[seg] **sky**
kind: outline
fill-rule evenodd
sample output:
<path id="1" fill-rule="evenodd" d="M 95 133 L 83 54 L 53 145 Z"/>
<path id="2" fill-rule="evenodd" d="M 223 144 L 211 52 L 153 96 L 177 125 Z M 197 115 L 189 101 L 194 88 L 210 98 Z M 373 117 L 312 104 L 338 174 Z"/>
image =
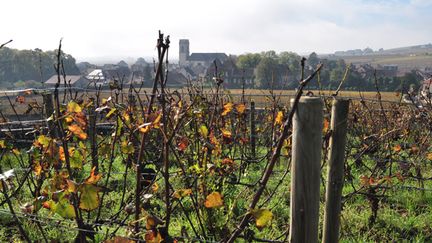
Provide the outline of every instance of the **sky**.
<path id="1" fill-rule="evenodd" d="M 63 37 L 63 51 L 73 55 L 78 61 L 93 60 L 100 58 L 120 58 L 153 57 L 156 53 L 155 47 L 158 30 L 171 37 L 170 60 L 178 59 L 178 39 L 190 39 L 190 52 L 224 52 L 228 54 L 240 54 L 272 50 L 279 51 L 293 51 L 304 55 L 313 51 L 320 53 L 332 53 L 336 51 L 370 47 L 375 50 L 381 48 L 387 49 L 404 46 L 432 43 L 432 0 L 210 0 L 167 0 L 163 1 L 121 0 L 6 0 L 1 2 L 0 27 L 0 44 L 12 39 L 13 43 L 7 44 L 9 48 L 51 50 L 57 48 L 59 40 Z"/>

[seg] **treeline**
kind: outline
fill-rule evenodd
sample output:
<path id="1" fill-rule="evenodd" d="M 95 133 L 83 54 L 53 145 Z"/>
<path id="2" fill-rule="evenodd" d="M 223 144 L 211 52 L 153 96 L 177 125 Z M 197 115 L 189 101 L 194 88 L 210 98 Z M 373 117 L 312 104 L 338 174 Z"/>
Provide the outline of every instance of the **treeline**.
<path id="1" fill-rule="evenodd" d="M 250 68 L 254 69 L 255 79 L 253 87 L 263 89 L 276 88 L 291 89 L 296 88 L 302 75 L 301 56 L 292 52 L 285 52 L 277 53 L 274 51 L 269 51 L 258 53 L 250 53 L 238 56 L 236 62 L 237 67 L 243 69 Z M 375 90 L 375 77 L 373 70 L 369 72 L 359 72 L 355 65 L 347 64 L 343 59 L 335 60 L 321 59 L 314 51 L 306 58 L 304 72 L 304 76 L 308 76 L 311 72 L 320 62 L 324 64 L 323 68 L 318 76 L 308 85 L 310 89 L 336 89 L 343 78 L 345 80 L 342 87 L 346 90 Z M 416 89 L 420 86 L 421 78 L 414 70 L 401 77 L 387 77 L 376 75 L 376 81 L 380 90 L 385 91 L 408 90 L 409 88 Z"/>
<path id="2" fill-rule="evenodd" d="M 0 49 L 0 89 L 23 88 L 37 88 L 42 86 L 42 82 L 44 82 L 49 78 L 56 73 L 53 65 L 57 62 L 57 50 L 47 51 L 43 51 L 39 49 L 29 50 L 19 50 L 3 47 L 5 48 Z M 61 52 L 65 73 L 69 75 L 79 75 L 80 73 L 78 68 L 77 68 L 75 59 L 71 55 Z"/>

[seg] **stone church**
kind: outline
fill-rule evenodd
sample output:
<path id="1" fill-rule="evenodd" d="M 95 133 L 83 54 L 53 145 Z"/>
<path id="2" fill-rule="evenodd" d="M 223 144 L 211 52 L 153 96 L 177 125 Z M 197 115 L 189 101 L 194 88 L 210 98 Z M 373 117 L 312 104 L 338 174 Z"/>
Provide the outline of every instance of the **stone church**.
<path id="1" fill-rule="evenodd" d="M 226 61 L 229 57 L 224 53 L 194 53 L 190 54 L 189 49 L 189 40 L 187 39 L 180 39 L 179 42 L 179 65 L 182 67 L 194 67 L 201 66 L 206 68 L 210 66 L 213 62 L 213 61 L 218 60 L 222 62 L 222 63 Z"/>

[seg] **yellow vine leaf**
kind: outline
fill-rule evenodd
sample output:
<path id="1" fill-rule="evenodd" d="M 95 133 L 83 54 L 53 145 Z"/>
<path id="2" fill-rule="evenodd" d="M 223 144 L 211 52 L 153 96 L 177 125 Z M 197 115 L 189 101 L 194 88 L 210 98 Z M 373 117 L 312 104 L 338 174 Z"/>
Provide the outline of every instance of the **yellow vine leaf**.
<path id="1" fill-rule="evenodd" d="M 255 209 L 251 211 L 251 213 L 255 219 L 256 221 L 256 227 L 260 230 L 265 227 L 270 225 L 273 215 L 271 211 L 267 209 Z"/>
<path id="2" fill-rule="evenodd" d="M 430 154 L 429 152 L 427 156 L 428 160 L 432 160 L 432 152 Z"/>
<path id="3" fill-rule="evenodd" d="M 116 108 L 111 108 L 109 112 L 107 113 L 106 118 L 109 119 L 114 115 L 117 110 Z"/>
<path id="4" fill-rule="evenodd" d="M 35 146 L 38 147 L 42 147 L 47 148 L 49 145 L 51 141 L 51 138 L 48 137 L 44 135 L 40 135 L 34 143 Z"/>
<path id="5" fill-rule="evenodd" d="M 192 189 L 179 189 L 174 192 L 173 197 L 179 199 L 187 196 L 191 194 L 192 194 Z"/>
<path id="6" fill-rule="evenodd" d="M 70 101 L 67 106 L 67 112 L 72 113 L 78 113 L 82 112 L 82 108 L 77 103 L 73 101 Z"/>
<path id="7" fill-rule="evenodd" d="M 394 146 L 393 149 L 394 152 L 400 152 L 401 150 L 401 146 L 402 145 L 398 144 Z"/>
<path id="8" fill-rule="evenodd" d="M 278 111 L 278 112 L 275 119 L 275 124 L 282 125 L 283 121 L 283 113 L 282 111 Z"/>
<path id="9" fill-rule="evenodd" d="M 285 139 L 283 143 L 282 150 L 281 149 L 281 154 L 284 156 L 288 156 L 289 154 L 289 153 L 291 146 L 291 140 L 289 139 Z"/>
<path id="10" fill-rule="evenodd" d="M 208 130 L 206 126 L 205 125 L 201 125 L 199 129 L 199 132 L 202 137 L 207 138 L 208 134 Z"/>
<path id="11" fill-rule="evenodd" d="M 78 137 L 78 138 L 82 140 L 86 140 L 87 139 L 87 135 L 82 129 L 82 128 L 75 124 L 73 124 L 68 126 L 68 130 Z"/>
<path id="12" fill-rule="evenodd" d="M 221 130 L 223 137 L 230 138 L 231 138 L 232 134 L 228 129 L 222 128 L 221 129 Z"/>
<path id="13" fill-rule="evenodd" d="M 236 107 L 236 109 L 239 114 L 243 114 L 245 112 L 246 106 L 243 104 L 238 104 Z"/>
<path id="14" fill-rule="evenodd" d="M 85 182 L 89 184 L 94 184 L 96 183 L 101 179 L 102 175 L 103 174 L 98 174 L 94 173 L 97 171 L 95 171 L 96 167 L 93 167 L 91 171 L 90 175 L 86 180 Z"/>
<path id="15" fill-rule="evenodd" d="M 224 116 L 225 116 L 232 111 L 233 107 L 233 105 L 230 101 L 228 104 L 227 102 L 224 106 L 224 109 L 221 115 Z"/>
<path id="16" fill-rule="evenodd" d="M 36 176 L 40 176 L 42 171 L 42 167 L 39 161 L 35 161 L 33 166 L 33 170 Z"/>
<path id="17" fill-rule="evenodd" d="M 160 121 L 162 117 L 162 113 L 159 113 L 158 115 L 152 123 L 154 128 L 160 128 Z"/>
<path id="18" fill-rule="evenodd" d="M 67 184 L 67 191 L 70 192 L 76 192 L 77 190 L 77 184 L 73 181 L 68 179 L 66 180 Z"/>
<path id="19" fill-rule="evenodd" d="M 204 204 L 206 208 L 213 208 L 223 206 L 223 202 L 222 195 L 218 192 L 211 192 L 206 198 L 206 200 Z"/>
<path id="20" fill-rule="evenodd" d="M 151 187 L 152 190 L 155 194 L 159 189 L 159 187 L 157 183 L 155 182 L 154 182 Z"/>

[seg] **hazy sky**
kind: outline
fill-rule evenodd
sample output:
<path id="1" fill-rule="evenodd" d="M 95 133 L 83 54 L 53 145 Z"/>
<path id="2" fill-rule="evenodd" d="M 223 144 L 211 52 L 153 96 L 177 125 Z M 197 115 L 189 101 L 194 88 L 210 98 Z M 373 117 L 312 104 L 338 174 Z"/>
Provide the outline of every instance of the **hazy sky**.
<path id="1" fill-rule="evenodd" d="M 191 52 L 223 52 L 235 54 L 268 50 L 283 51 L 331 53 L 338 50 L 370 47 L 376 49 L 428 43 L 432 42 L 432 0 L 211 0 L 167 0 L 163 1 L 113 0 L 6 0 L 1 2 L 0 27 L 0 43 L 13 39 L 9 47 L 23 49 L 40 48 L 44 50 L 57 48 L 59 39 L 63 37 L 63 49 L 80 60 L 92 57 L 149 57 L 155 54 L 155 43 L 158 29 L 171 36 L 172 46 L 170 52 L 172 59 L 178 59 L 178 39 L 189 38 Z"/>

